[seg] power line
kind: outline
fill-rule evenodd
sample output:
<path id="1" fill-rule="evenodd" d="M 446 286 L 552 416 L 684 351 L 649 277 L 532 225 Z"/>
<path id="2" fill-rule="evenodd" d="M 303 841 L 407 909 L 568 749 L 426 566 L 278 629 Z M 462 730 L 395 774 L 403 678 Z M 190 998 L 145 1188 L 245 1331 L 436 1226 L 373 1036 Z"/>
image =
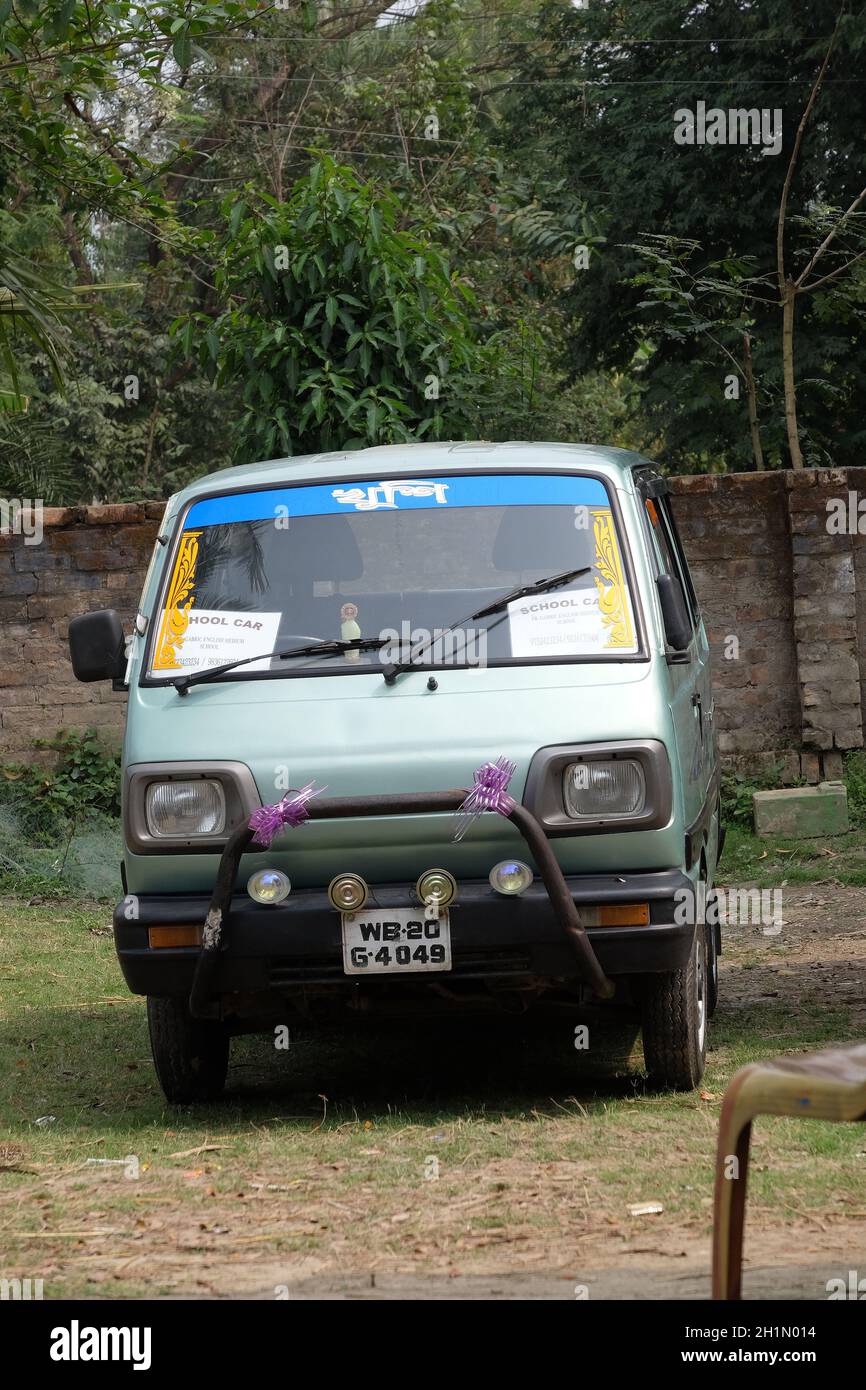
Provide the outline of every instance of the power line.
<path id="1" fill-rule="evenodd" d="M 407 161 L 415 163 L 433 162 L 442 163 L 452 163 L 452 155 L 445 155 L 411 154 L 407 155 L 390 152 L 367 151 L 354 147 L 330 146 L 323 152 L 329 154 L 345 154 L 353 157 L 392 160 L 405 165 Z M 292 142 L 286 145 L 286 149 L 298 150 L 309 152 L 309 145 L 302 142 Z M 164 173 L 170 178 L 198 179 L 198 175 L 173 174 L 168 170 Z M 225 178 L 237 182 L 237 174 L 207 180 L 211 182 L 222 182 Z M 229 140 L 224 140 L 223 145 L 233 143 Z"/>
<path id="2" fill-rule="evenodd" d="M 775 35 L 686 37 L 682 36 L 667 38 L 632 38 L 604 35 L 577 38 L 572 42 L 573 47 L 607 45 L 613 48 L 640 46 L 699 44 L 712 44 L 719 45 L 734 44 L 769 43 L 780 44 L 786 42 L 786 36 Z M 360 35 L 389 34 L 409 25 L 416 16 L 412 16 L 380 29 L 374 25 L 367 29 L 358 29 L 346 37 L 352 39 Z M 497 18 L 513 18 L 515 22 L 532 23 L 533 16 L 474 16 L 464 15 L 457 18 L 454 27 L 476 23 L 484 23 Z M 551 41 L 547 33 L 538 33 L 535 37 L 528 39 L 509 39 L 505 41 L 513 45 L 521 45 Z M 828 43 L 832 35 L 793 36 L 794 40 L 801 43 Z M 227 36 L 230 42 L 242 42 L 247 41 L 240 35 Z M 442 35 L 429 35 L 433 42 L 441 41 Z M 258 41 L 268 42 L 272 35 L 262 35 Z M 314 30 L 310 37 L 314 38 L 318 35 Z"/>
<path id="3" fill-rule="evenodd" d="M 294 129 L 326 132 L 339 135 L 358 136 L 362 135 L 390 140 L 428 139 L 430 143 L 443 146 L 460 145 L 464 141 L 437 137 L 435 139 L 408 131 L 402 136 L 396 133 L 365 129 L 361 127 L 352 129 L 315 123 L 302 123 L 290 121 L 278 122 L 271 122 L 264 118 L 251 118 L 233 117 L 233 124 L 243 126 L 249 125 L 265 130 Z"/>
<path id="4" fill-rule="evenodd" d="M 494 12 L 480 15 L 460 14 L 456 17 L 456 24 L 482 23 L 502 19 L 517 23 L 530 23 L 537 19 L 535 15 L 521 14 L 512 10 L 504 12 Z M 418 9 L 412 14 L 398 13 L 394 15 L 394 24 L 387 27 L 391 29 L 410 24 L 425 12 L 420 5 Z M 702 38 L 665 38 L 652 40 L 638 39 L 624 39 L 615 41 L 626 43 L 649 43 L 704 42 Z M 712 41 L 721 42 L 777 42 L 776 37 L 769 36 L 756 36 L 728 37 Z M 802 42 L 829 41 L 830 34 L 823 36 L 802 36 Z"/>
<path id="5" fill-rule="evenodd" d="M 574 83 L 581 86 L 598 86 L 602 87 L 640 85 L 670 85 L 729 86 L 733 83 L 742 86 L 765 86 L 780 85 L 797 86 L 814 83 L 814 75 L 785 79 L 774 76 L 755 78 L 705 79 L 699 75 L 678 78 L 642 79 L 588 78 L 577 74 L 562 78 L 543 73 L 530 80 L 508 79 L 505 85 L 536 85 L 544 81 Z M 249 74 L 207 73 L 218 81 L 243 81 L 261 85 L 279 77 L 281 84 L 305 83 L 343 84 L 356 78 L 371 76 L 367 70 L 359 69 L 336 76 L 281 76 L 277 73 L 260 75 Z M 826 79 L 822 85 L 861 85 L 866 78 L 856 79 Z M 454 77 L 427 77 L 426 81 L 436 85 L 456 85 L 461 79 Z M 502 72 L 507 70 L 508 64 L 503 64 Z"/>

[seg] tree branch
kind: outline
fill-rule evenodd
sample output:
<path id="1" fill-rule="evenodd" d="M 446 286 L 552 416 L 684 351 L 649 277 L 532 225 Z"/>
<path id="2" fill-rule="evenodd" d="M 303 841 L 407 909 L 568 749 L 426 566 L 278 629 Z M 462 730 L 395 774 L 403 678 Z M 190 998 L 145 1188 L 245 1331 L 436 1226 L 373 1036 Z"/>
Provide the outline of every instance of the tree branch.
<path id="1" fill-rule="evenodd" d="M 819 247 L 795 283 L 797 289 L 810 289 L 814 286 L 804 286 L 804 282 L 807 276 L 841 229 L 848 217 L 855 212 L 857 208 L 866 198 L 866 186 L 842 216 Z"/>
<path id="2" fill-rule="evenodd" d="M 129 154 L 116 144 L 114 137 L 110 134 L 106 140 L 106 131 L 97 123 L 86 109 L 79 107 L 71 93 L 65 92 L 63 99 L 65 105 L 96 137 L 105 142 L 102 146 L 100 153 L 109 153 L 128 178 L 135 180 L 138 176 L 139 171 Z"/>
<path id="3" fill-rule="evenodd" d="M 807 293 L 815 290 L 840 276 L 852 266 L 866 256 L 866 248 L 855 256 L 849 261 L 810 285 L 801 287 L 800 292 Z"/>

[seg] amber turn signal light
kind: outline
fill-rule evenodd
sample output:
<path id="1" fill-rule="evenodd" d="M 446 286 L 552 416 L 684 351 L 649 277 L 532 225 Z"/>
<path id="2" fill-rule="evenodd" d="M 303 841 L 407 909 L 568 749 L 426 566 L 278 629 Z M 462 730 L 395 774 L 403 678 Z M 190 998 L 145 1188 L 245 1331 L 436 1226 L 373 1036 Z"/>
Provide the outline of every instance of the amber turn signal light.
<path id="1" fill-rule="evenodd" d="M 200 946 L 201 942 L 202 929 L 200 925 L 173 925 L 169 926 L 149 926 L 148 931 L 148 943 L 151 948 L 162 948 Z"/>
<path id="2" fill-rule="evenodd" d="M 650 923 L 649 903 L 613 903 L 607 904 L 578 905 L 578 910 L 582 924 L 586 927 L 607 927 L 644 926 Z"/>
<path id="3" fill-rule="evenodd" d="M 649 924 L 649 907 L 647 903 L 634 903 L 630 904 L 610 904 L 601 906 L 599 916 L 599 925 L 604 926 L 640 926 Z"/>

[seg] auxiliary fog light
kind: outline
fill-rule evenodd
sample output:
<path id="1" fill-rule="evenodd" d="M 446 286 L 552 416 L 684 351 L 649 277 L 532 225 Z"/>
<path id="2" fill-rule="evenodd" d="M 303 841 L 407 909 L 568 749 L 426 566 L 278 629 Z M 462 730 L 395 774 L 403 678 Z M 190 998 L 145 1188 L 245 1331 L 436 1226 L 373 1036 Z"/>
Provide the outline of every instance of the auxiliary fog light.
<path id="1" fill-rule="evenodd" d="M 333 907 L 342 912 L 351 912 L 356 911 L 363 907 L 367 900 L 368 888 L 363 878 L 356 874 L 350 873 L 344 873 L 335 877 L 331 882 L 328 889 L 328 895 Z"/>
<path id="2" fill-rule="evenodd" d="M 284 901 L 291 891 L 291 882 L 287 875 L 280 870 L 272 869 L 262 869 L 256 871 L 249 879 L 247 885 L 247 891 L 250 897 L 256 902 L 263 905 L 276 905 Z"/>
<path id="3" fill-rule="evenodd" d="M 491 886 L 499 893 L 508 896 L 516 896 L 525 891 L 533 881 L 533 872 L 525 863 L 515 860 L 507 860 L 499 863 L 492 868 L 489 875 Z"/>
<path id="4" fill-rule="evenodd" d="M 419 878 L 416 885 L 416 892 L 419 898 L 426 906 L 431 907 L 446 908 L 456 896 L 457 884 L 453 875 L 445 869 L 433 868 L 423 873 Z"/>

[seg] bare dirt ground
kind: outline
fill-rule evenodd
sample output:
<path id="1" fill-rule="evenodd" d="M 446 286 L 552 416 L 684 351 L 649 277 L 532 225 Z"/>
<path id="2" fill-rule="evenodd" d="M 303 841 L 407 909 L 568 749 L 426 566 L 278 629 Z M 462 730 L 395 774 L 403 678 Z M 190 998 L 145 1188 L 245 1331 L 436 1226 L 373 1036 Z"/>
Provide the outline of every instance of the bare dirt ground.
<path id="1" fill-rule="evenodd" d="M 61 1291 L 99 1297 L 332 1298 L 702 1299 L 709 1295 L 712 1171 L 719 1103 L 732 1071 L 750 1059 L 866 1038 L 866 889 L 829 885 L 784 888 L 784 929 L 774 937 L 751 925 L 728 929 L 707 1075 L 701 1093 L 662 1097 L 645 1089 L 632 1036 L 618 1040 L 605 1064 L 586 1065 L 557 1037 L 516 1037 L 484 1023 L 454 1036 L 413 1030 L 304 1045 L 299 1078 L 289 1082 L 255 1048 L 238 1056 L 226 1105 L 175 1120 L 167 1109 L 150 1133 L 152 1155 L 140 1182 L 124 1184 L 118 1173 L 35 1168 L 19 1196 L 43 1208 L 44 1230 L 19 1246 L 18 1273 L 33 1273 L 36 1250 L 45 1279 Z M 769 1119 L 756 1125 L 747 1227 L 745 1297 L 827 1299 L 827 1279 L 866 1274 L 866 1129 Z M 21 1201 L 3 1207 L 0 1235 L 22 1236 Z M 628 1206 L 655 1199 L 664 1209 L 657 1215 L 631 1216 Z M 442 1156 L 438 1177 L 429 1181 L 429 1159 Z M 139 1151 L 148 1153 L 141 1119 Z"/>

